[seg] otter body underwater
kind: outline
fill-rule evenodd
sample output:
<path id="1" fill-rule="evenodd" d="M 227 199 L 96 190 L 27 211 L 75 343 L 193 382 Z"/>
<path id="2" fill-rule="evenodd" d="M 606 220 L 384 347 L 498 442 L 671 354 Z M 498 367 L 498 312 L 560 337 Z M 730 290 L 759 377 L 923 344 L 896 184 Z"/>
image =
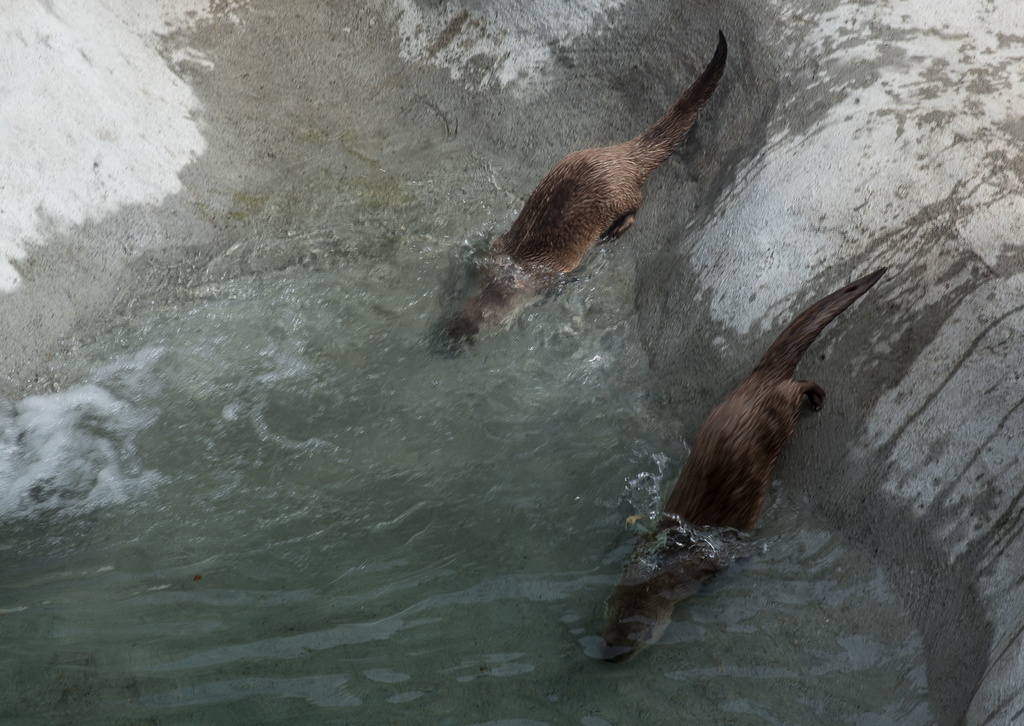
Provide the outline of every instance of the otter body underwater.
<path id="1" fill-rule="evenodd" d="M 727 43 L 720 30 L 717 48 L 711 62 L 680 99 L 648 129 L 630 140 L 616 145 L 574 151 L 557 163 L 532 192 L 510 230 L 496 239 L 480 268 L 476 286 L 446 324 L 444 344 L 452 351 L 473 340 L 482 330 L 508 324 L 519 311 L 558 285 L 562 275 L 577 268 L 587 250 L 600 239 L 618 238 L 632 225 L 642 200 L 641 187 L 651 172 L 667 159 L 686 134 L 720 80 L 726 63 Z"/>
<path id="2" fill-rule="evenodd" d="M 682 472 L 665 505 L 663 515 L 652 531 L 640 537 L 619 584 L 608 599 L 603 656 L 608 661 L 621 662 L 657 640 L 669 625 L 675 604 L 695 592 L 704 579 L 731 562 L 729 537 L 754 529 L 777 457 L 796 427 L 804 394 L 817 411 L 825 399 L 824 389 L 810 381 L 792 379 L 795 367 L 806 350 L 825 327 L 883 277 L 885 267 L 819 300 L 798 316 L 772 344 L 753 371 L 703 422 Z"/>

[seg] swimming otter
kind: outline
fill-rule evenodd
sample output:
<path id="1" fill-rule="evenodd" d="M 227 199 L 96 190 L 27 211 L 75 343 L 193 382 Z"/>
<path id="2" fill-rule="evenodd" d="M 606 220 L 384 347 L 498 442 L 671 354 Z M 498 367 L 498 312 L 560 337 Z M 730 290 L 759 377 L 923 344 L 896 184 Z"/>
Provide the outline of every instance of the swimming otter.
<path id="1" fill-rule="evenodd" d="M 815 338 L 834 319 L 876 283 L 885 272 L 885 267 L 819 300 L 797 317 L 769 348 L 755 369 L 704 421 L 681 474 L 664 507 L 664 513 L 652 532 L 640 537 L 622 579 L 608 599 L 603 655 L 606 661 L 621 662 L 657 640 L 669 624 L 674 604 L 694 593 L 704 579 L 731 562 L 730 541 L 741 532 L 752 530 L 759 514 L 772 471 L 781 450 L 795 429 L 803 395 L 807 396 L 814 410 L 820 410 L 826 394 L 815 382 L 792 379 L 796 364 Z"/>
<path id="2" fill-rule="evenodd" d="M 494 241 L 475 288 L 449 322 L 446 331 L 451 346 L 456 349 L 464 342 L 471 342 L 480 329 L 508 323 L 520 310 L 557 284 L 561 274 L 575 270 L 587 250 L 600 239 L 617 239 L 631 226 L 642 201 L 641 188 L 648 175 L 668 157 L 684 137 L 721 78 L 726 63 L 727 43 L 720 30 L 718 45 L 710 64 L 676 103 L 649 128 L 629 141 L 606 147 L 585 149 L 568 154 L 548 173 L 531 194 L 510 229 Z"/>

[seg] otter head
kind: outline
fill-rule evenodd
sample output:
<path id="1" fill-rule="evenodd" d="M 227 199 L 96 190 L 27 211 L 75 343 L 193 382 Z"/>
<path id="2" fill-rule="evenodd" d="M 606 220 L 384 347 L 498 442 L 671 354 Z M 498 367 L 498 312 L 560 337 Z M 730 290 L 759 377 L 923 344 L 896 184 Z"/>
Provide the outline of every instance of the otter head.
<path id="1" fill-rule="evenodd" d="M 695 528 L 672 515 L 664 515 L 654 531 L 640 537 L 631 556 L 622 579 L 607 601 L 607 619 L 604 634 L 603 658 L 610 662 L 622 662 L 659 640 L 670 623 L 675 604 L 695 593 L 706 578 L 725 565 L 731 558 L 717 535 L 702 528 Z"/>
<path id="2" fill-rule="evenodd" d="M 603 635 L 604 643 L 601 656 L 608 662 L 624 662 L 641 650 L 659 640 L 669 624 L 675 604 L 690 593 L 678 593 L 677 583 L 672 583 L 673 578 L 664 573 L 649 580 L 628 584 L 624 581 L 617 586 L 607 601 L 607 620 Z"/>
<path id="3" fill-rule="evenodd" d="M 480 263 L 476 280 L 472 284 L 470 292 L 436 335 L 439 351 L 447 357 L 454 357 L 486 331 L 507 327 L 521 310 L 539 299 L 546 287 L 554 284 L 551 277 L 517 263 L 504 255 L 491 255 Z"/>

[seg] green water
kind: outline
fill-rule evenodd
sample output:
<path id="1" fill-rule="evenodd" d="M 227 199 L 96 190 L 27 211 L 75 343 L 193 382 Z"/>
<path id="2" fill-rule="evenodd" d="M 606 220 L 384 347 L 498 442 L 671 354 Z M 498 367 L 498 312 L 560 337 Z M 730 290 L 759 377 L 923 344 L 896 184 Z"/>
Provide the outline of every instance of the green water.
<path id="1" fill-rule="evenodd" d="M 138 314 L 68 362 L 74 381 L 59 392 L 16 401 L 4 415 L 0 455 L 2 523 L 0 598 L 3 628 L 0 717 L 6 723 L 632 724 L 930 724 L 921 642 L 879 573 L 776 484 L 752 551 L 681 607 L 663 642 L 622 666 L 594 659 L 606 598 L 632 545 L 625 517 L 654 511 L 679 470 L 689 436 L 649 375 L 635 338 L 631 283 L 599 250 L 578 282 L 458 359 L 433 355 L 427 340 L 455 269 L 468 264 L 468 246 L 413 240 L 389 254 L 312 269 L 296 268 L 203 287 L 190 300 Z"/>

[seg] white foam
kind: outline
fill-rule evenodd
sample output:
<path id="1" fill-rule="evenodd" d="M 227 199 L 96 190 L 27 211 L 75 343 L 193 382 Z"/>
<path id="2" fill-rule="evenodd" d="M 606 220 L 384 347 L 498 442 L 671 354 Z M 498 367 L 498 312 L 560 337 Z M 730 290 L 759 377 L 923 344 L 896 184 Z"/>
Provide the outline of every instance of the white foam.
<path id="1" fill-rule="evenodd" d="M 191 90 L 168 66 L 158 51 L 159 35 L 209 14 L 205 0 L 190 0 L 137 3 L 132 0 L 6 0 L 0 30 L 0 126 L 4 134 L 0 160 L 0 290 L 11 290 L 21 281 L 10 261 L 22 258 L 31 245 L 42 243 L 47 233 L 99 218 L 127 204 L 156 204 L 180 189 L 179 171 L 204 151 L 205 143 L 194 117 L 199 104 Z"/>
<path id="2" fill-rule="evenodd" d="M 100 506 L 122 502 L 154 481 L 155 475 L 140 468 L 135 460 L 134 435 L 151 420 L 148 413 L 116 397 L 104 388 L 89 383 L 61 393 L 27 397 L 15 405 L 13 414 L 2 422 L 3 434 L 0 442 L 0 515 L 24 516 L 46 511 L 82 512 Z"/>

